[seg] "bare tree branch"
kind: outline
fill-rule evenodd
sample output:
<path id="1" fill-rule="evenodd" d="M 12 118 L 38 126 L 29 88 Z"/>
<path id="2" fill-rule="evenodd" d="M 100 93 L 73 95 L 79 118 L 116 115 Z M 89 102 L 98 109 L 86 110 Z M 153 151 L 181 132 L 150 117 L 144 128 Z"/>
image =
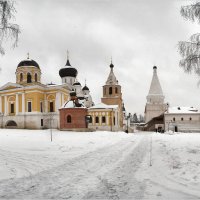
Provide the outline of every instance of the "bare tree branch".
<path id="1" fill-rule="evenodd" d="M 187 20 L 189 20 L 193 21 L 197 20 L 198 23 L 200 23 L 200 2 L 198 2 L 196 3 L 191 5 L 183 6 L 181 8 L 180 12 L 183 17 Z"/>
<path id="2" fill-rule="evenodd" d="M 198 75 L 200 75 L 200 67 L 199 69 L 200 63 L 200 56 L 198 55 L 189 55 L 189 56 L 183 59 L 179 62 L 179 66 L 183 68 L 186 73 L 191 73 L 193 71 Z"/>
<path id="3" fill-rule="evenodd" d="M 16 11 L 14 5 L 15 2 L 10 0 L 0 0 L 0 54 L 4 54 L 5 52 L 4 48 L 3 47 L 3 43 L 4 41 L 9 39 L 14 41 L 12 46 L 15 47 L 16 47 L 18 42 L 18 38 L 20 31 L 19 26 L 16 24 L 14 24 L 10 23 L 10 20 L 14 19 L 14 13 L 16 13 Z"/>
<path id="4" fill-rule="evenodd" d="M 178 50 L 182 58 L 179 63 L 179 66 L 183 68 L 186 73 L 190 73 L 193 72 L 200 76 L 200 33 L 195 33 L 197 34 L 193 34 L 190 38 L 189 41 L 180 41 L 178 44 Z M 199 24 L 200 22 L 200 2 L 197 2 L 197 3 L 190 5 L 186 6 L 182 6 L 180 12 L 183 17 L 188 20 L 190 20 L 194 22 L 196 20 Z"/>

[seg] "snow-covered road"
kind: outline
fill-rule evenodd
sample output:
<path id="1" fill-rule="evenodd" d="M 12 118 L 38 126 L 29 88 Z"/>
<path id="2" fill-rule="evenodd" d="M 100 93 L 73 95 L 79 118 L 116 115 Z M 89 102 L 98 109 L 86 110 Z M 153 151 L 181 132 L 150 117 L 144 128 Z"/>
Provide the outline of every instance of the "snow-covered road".
<path id="1" fill-rule="evenodd" d="M 32 133 L 10 131 L 10 133 L 0 132 L 1 139 L 0 142 L 0 199 L 102 199 L 200 199 L 200 139 L 200 134 L 178 134 L 172 135 L 166 134 L 144 133 L 133 134 L 97 132 L 98 133 L 68 133 L 54 132 L 54 139 L 53 143 L 49 142 L 49 133 L 46 131 L 41 132 L 32 131 Z M 150 155 L 151 143 L 152 145 L 152 157 Z M 152 166 L 150 166 L 150 157 L 152 160 Z"/>
<path id="2" fill-rule="evenodd" d="M 14 198 L 23 199 L 28 199 L 32 198 L 37 199 L 49 198 L 62 199 L 73 198 L 78 199 L 83 198 L 88 199 L 92 198 L 93 199 L 98 198 L 105 199 L 112 198 L 110 199 L 128 198 L 135 195 L 139 198 L 142 198 L 145 184 L 137 182 L 134 175 L 141 163 L 145 154 L 148 152 L 148 137 L 141 136 L 136 139 L 127 138 L 110 146 L 107 146 L 71 159 L 66 159 L 63 165 L 56 166 L 48 170 L 43 170 L 40 172 L 33 175 L 29 170 L 29 175 L 25 177 L 15 179 L 3 180 L 0 183 L 0 197 L 14 199 Z M 4 155 L 10 156 L 8 152 L 3 152 Z M 33 163 L 28 161 L 29 164 L 37 165 L 37 163 Z M 15 163 L 18 159 L 14 155 Z M 22 169 L 23 171 L 23 165 L 21 162 Z"/>

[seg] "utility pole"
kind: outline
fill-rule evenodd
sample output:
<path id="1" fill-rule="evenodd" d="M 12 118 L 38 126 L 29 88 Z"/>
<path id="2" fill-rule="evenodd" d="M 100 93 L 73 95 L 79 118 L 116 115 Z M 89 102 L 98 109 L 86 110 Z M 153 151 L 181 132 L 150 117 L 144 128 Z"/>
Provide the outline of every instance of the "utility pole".
<path id="1" fill-rule="evenodd" d="M 150 166 L 152 166 L 152 136 L 151 134 L 150 147 L 150 157 L 149 162 L 150 160 L 149 165 Z"/>
<path id="2" fill-rule="evenodd" d="M 129 114 L 126 119 L 127 119 L 127 128 L 126 132 L 128 135 L 128 119 L 130 119 L 131 113 L 129 113 Z"/>
<path id="3" fill-rule="evenodd" d="M 52 125 L 53 113 L 50 113 L 49 121 L 50 125 L 50 131 L 51 141 L 52 143 Z"/>

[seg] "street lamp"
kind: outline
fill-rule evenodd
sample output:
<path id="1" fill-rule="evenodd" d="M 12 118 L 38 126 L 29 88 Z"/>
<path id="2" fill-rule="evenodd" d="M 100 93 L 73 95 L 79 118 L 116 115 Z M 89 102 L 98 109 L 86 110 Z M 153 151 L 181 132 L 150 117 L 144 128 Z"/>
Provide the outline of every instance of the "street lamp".
<path id="1" fill-rule="evenodd" d="M 130 119 L 131 113 L 128 113 L 130 114 L 126 117 L 127 123 L 127 128 L 125 132 L 128 134 L 128 119 Z"/>

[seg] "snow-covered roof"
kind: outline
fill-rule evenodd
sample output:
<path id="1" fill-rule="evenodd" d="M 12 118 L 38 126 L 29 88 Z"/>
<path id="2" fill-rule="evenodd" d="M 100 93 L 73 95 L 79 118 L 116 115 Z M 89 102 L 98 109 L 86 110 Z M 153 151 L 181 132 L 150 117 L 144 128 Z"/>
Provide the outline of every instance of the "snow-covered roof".
<path id="1" fill-rule="evenodd" d="M 70 101 L 65 102 L 62 106 L 61 108 L 86 108 L 83 104 L 83 102 L 81 101 L 78 102 L 81 104 L 81 107 L 77 107 L 74 102 L 70 100 Z"/>
<path id="2" fill-rule="evenodd" d="M 169 107 L 167 112 L 166 110 L 166 113 L 171 113 L 172 114 L 179 113 L 183 114 L 186 113 L 184 114 L 191 113 L 200 113 L 198 110 L 199 109 L 197 109 L 193 107 L 181 107 L 177 106 L 175 107 Z"/>
<path id="3" fill-rule="evenodd" d="M 118 108 L 118 105 L 109 105 L 102 103 L 100 103 L 96 105 L 89 108 L 90 109 L 114 109 Z"/>
<path id="4" fill-rule="evenodd" d="M 0 87 L 0 90 L 4 90 L 9 87 L 12 86 L 10 87 L 22 88 L 23 86 L 22 85 L 15 83 L 9 82 Z"/>

